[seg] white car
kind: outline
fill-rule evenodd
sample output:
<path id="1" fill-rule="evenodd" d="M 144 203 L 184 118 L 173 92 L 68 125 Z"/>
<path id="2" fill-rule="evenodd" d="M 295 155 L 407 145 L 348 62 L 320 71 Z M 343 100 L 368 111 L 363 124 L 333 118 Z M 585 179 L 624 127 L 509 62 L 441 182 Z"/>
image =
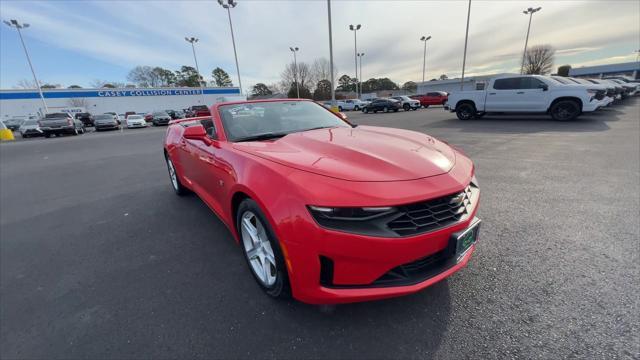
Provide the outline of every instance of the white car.
<path id="1" fill-rule="evenodd" d="M 594 84 L 587 81 L 583 79 L 584 82 L 572 79 L 567 77 L 558 76 L 552 75 L 554 76 L 546 76 L 546 78 L 550 78 L 562 84 L 567 85 L 579 85 L 584 87 L 587 89 L 593 89 L 597 90 L 596 99 L 600 102 L 599 107 L 605 107 L 611 104 L 614 100 L 614 96 L 609 97 L 607 95 L 610 89 L 607 86 L 599 84 Z"/>
<path id="2" fill-rule="evenodd" d="M 514 74 L 496 77 L 491 79 L 484 90 L 452 92 L 449 96 L 445 109 L 454 112 L 460 120 L 467 120 L 484 116 L 484 114 L 493 112 L 500 113 L 547 113 L 555 120 L 566 121 L 575 119 L 582 113 L 595 111 L 601 106 L 600 102 L 596 97 L 601 90 L 589 88 L 579 84 L 571 85 L 565 85 L 544 76 L 534 75 L 518 75 Z"/>
<path id="3" fill-rule="evenodd" d="M 341 110 L 346 110 L 359 111 L 371 102 L 361 100 L 359 99 L 348 99 L 343 101 L 342 101 L 338 104 L 341 108 Z"/>
<path id="4" fill-rule="evenodd" d="M 421 104 L 419 100 L 412 99 L 407 96 L 395 96 L 390 98 L 397 100 L 401 102 L 401 105 L 404 110 L 404 111 L 415 110 L 419 109 L 421 106 Z"/>
<path id="5" fill-rule="evenodd" d="M 143 116 L 134 114 L 130 114 L 126 119 L 126 122 L 127 128 L 142 128 L 147 127 L 147 123 Z"/>
<path id="6" fill-rule="evenodd" d="M 18 131 L 21 135 L 22 138 L 26 138 L 36 136 L 40 136 L 44 135 L 38 124 L 37 120 L 33 119 L 28 119 L 30 120 L 24 120 L 20 126 L 18 130 Z"/>

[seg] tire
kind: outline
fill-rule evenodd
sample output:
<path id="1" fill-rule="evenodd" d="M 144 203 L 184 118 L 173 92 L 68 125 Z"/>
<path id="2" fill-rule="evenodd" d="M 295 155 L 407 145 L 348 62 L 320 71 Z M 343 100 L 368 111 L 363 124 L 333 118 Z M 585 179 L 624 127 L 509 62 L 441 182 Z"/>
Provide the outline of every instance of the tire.
<path id="1" fill-rule="evenodd" d="M 344 109 L 340 106 L 338 106 L 338 109 L 341 113 L 343 110 Z"/>
<path id="2" fill-rule="evenodd" d="M 44 133 L 44 137 L 46 138 L 50 138 L 51 137 L 51 133 Z"/>
<path id="3" fill-rule="evenodd" d="M 362 112 L 367 114 L 369 113 L 369 109 L 366 107 L 365 106 L 362 110 Z"/>
<path id="4" fill-rule="evenodd" d="M 21 137 L 24 138 L 28 138 L 29 136 L 30 135 L 22 134 L 21 133 Z"/>
<path id="5" fill-rule="evenodd" d="M 404 104 L 403 107 L 404 111 L 409 111 L 411 108 L 409 104 Z"/>
<path id="6" fill-rule="evenodd" d="M 392 110 L 395 112 L 398 112 L 400 110 L 396 108 L 397 109 Z"/>
<path id="7" fill-rule="evenodd" d="M 376 109 L 373 110 L 374 114 L 377 113 L 378 110 L 374 110 Z"/>
<path id="8" fill-rule="evenodd" d="M 388 113 L 389 111 L 388 107 L 384 107 L 383 110 L 383 112 Z"/>
<path id="9" fill-rule="evenodd" d="M 182 185 L 174 165 L 168 155 L 166 157 L 167 168 L 169 173 L 172 187 L 175 192 L 178 196 L 184 196 L 189 192 L 187 188 Z"/>
<path id="10" fill-rule="evenodd" d="M 580 108 L 579 104 L 575 101 L 571 100 L 560 100 L 552 105 L 550 109 L 550 113 L 552 118 L 557 121 L 570 121 L 575 119 L 580 113 Z"/>
<path id="11" fill-rule="evenodd" d="M 284 258 L 278 241 L 265 215 L 256 202 L 250 199 L 246 199 L 240 203 L 236 216 L 236 226 L 246 262 L 254 278 L 260 287 L 270 296 L 276 298 L 288 298 L 290 294 L 290 286 Z"/>
<path id="12" fill-rule="evenodd" d="M 473 118 L 477 112 L 475 107 L 472 103 L 466 102 L 460 104 L 456 106 L 456 114 L 459 120 L 469 120 Z"/>
<path id="13" fill-rule="evenodd" d="M 354 106 L 354 111 L 359 111 L 360 110 L 359 106 L 355 105 L 357 106 Z"/>

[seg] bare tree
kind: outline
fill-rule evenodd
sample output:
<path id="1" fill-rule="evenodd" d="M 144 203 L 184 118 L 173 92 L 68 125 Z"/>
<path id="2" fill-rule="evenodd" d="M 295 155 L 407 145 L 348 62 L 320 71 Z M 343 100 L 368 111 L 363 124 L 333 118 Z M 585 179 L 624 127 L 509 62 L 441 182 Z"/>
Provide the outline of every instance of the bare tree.
<path id="1" fill-rule="evenodd" d="M 533 46 L 526 51 L 525 56 L 525 62 L 523 70 L 523 74 L 538 74 L 542 75 L 551 73 L 553 69 L 554 58 L 555 50 L 549 45 L 540 45 L 536 46 Z"/>
<path id="2" fill-rule="evenodd" d="M 68 100 L 68 105 L 71 107 L 81 107 L 86 109 L 89 105 L 88 101 L 84 98 L 72 98 Z"/>
<path id="3" fill-rule="evenodd" d="M 114 81 L 108 81 L 104 80 L 94 79 L 89 83 L 91 88 L 121 88 L 125 87 L 126 84 L 122 82 Z"/>
<path id="4" fill-rule="evenodd" d="M 295 85 L 296 77 L 301 89 L 302 88 L 310 89 L 312 85 L 311 70 L 310 66 L 306 63 L 302 62 L 297 62 L 297 78 L 296 75 L 296 65 L 292 62 L 285 67 L 285 69 L 281 75 L 281 86 L 285 89 L 289 89 L 293 83 Z"/>
<path id="5" fill-rule="evenodd" d="M 14 87 L 14 88 L 19 89 L 35 89 L 37 88 L 36 83 L 32 80 L 22 79 L 18 81 Z"/>

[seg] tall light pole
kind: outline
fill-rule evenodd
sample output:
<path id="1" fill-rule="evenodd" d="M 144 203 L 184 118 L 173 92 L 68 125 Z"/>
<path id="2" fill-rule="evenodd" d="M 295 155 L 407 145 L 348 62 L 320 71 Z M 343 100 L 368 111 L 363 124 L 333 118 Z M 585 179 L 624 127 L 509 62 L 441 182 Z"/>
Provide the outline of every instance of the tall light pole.
<path id="1" fill-rule="evenodd" d="M 354 52 L 355 72 L 355 76 L 357 80 L 358 77 L 358 72 L 357 51 L 357 31 L 361 28 L 361 24 L 357 24 L 359 25 L 349 25 L 349 29 L 354 32 Z M 358 82 L 356 81 L 355 84 L 355 88 L 356 96 L 358 96 Z"/>
<path id="2" fill-rule="evenodd" d="M 48 108 L 46 104 L 40 84 L 37 78 L 29 55 L 24 41 L 21 33 L 21 29 L 30 27 L 30 25 L 25 23 L 21 25 L 17 20 L 13 19 L 9 21 L 3 21 L 7 26 L 16 28 L 28 62 L 31 71 L 36 85 L 38 89 L 39 93 L 44 109 L 45 114 L 48 113 Z"/>
<path id="3" fill-rule="evenodd" d="M 469 0 L 468 5 L 468 12 L 466 26 L 465 41 L 464 50 L 463 61 L 462 72 L 460 88 L 461 92 L 463 90 L 464 82 L 464 77 L 466 61 L 467 46 L 468 38 L 469 24 L 470 18 L 471 0 Z"/>
<path id="4" fill-rule="evenodd" d="M 426 61 L 426 45 L 428 40 L 431 39 L 431 35 L 427 37 L 423 36 L 419 39 L 424 42 L 423 64 L 422 77 L 422 82 L 426 81 L 425 80 Z"/>
<path id="5" fill-rule="evenodd" d="M 204 90 L 202 84 L 202 80 L 204 79 L 201 75 L 200 73 L 196 55 L 194 42 L 195 43 L 199 41 L 199 39 L 198 38 L 192 37 L 185 37 L 185 40 L 191 44 L 195 63 L 196 68 L 198 75 L 198 83 L 201 90 L 202 99 L 204 104 L 206 105 L 206 102 L 204 94 Z"/>
<path id="6" fill-rule="evenodd" d="M 542 7 L 535 8 L 535 9 L 530 7 L 526 10 L 522 12 L 526 15 L 528 14 L 530 16 L 529 19 L 528 27 L 523 54 L 521 68 L 521 75 L 524 71 L 524 66 L 526 53 L 527 49 L 528 41 L 530 30 L 532 18 L 532 15 L 536 12 L 540 11 Z"/>
<path id="7" fill-rule="evenodd" d="M 362 79 L 363 81 L 362 74 L 362 57 L 366 54 L 364 53 L 358 53 L 357 55 L 359 59 L 359 64 L 360 74 L 359 78 L 360 82 L 360 99 L 362 96 Z"/>
<path id="8" fill-rule="evenodd" d="M 238 60 L 235 41 L 234 34 L 231 17 L 230 12 L 230 8 L 234 8 L 237 6 L 237 2 L 234 0 L 227 0 L 227 2 L 225 5 L 224 0 L 218 0 L 218 2 L 222 7 L 226 9 L 228 13 L 228 17 L 232 40 L 234 52 L 235 61 L 237 73 L 240 92 L 242 95 L 242 86 L 240 73 Z"/>
<path id="9" fill-rule="evenodd" d="M 298 47 L 290 47 L 291 52 L 292 51 L 294 58 L 294 80 L 296 84 L 297 98 L 300 98 L 299 89 L 299 85 L 297 77 L 298 70 L 297 65 L 297 61 L 296 52 L 300 50 L 299 49 Z"/>
<path id="10" fill-rule="evenodd" d="M 330 64 L 331 80 L 331 97 L 332 111 L 336 111 L 335 86 L 334 80 L 335 80 L 334 68 L 333 59 L 332 33 L 331 9 L 331 0 L 327 0 L 328 21 L 329 39 Z"/>

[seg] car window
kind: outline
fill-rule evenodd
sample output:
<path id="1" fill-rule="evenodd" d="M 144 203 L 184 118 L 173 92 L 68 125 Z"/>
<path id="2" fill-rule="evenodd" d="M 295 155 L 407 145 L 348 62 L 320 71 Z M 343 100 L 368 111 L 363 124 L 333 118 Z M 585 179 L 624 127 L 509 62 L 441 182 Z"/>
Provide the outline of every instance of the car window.
<path id="1" fill-rule="evenodd" d="M 519 89 L 537 89 L 544 85 L 545 85 L 545 83 L 538 79 L 533 77 L 521 77 L 520 80 L 520 85 Z"/>
<path id="2" fill-rule="evenodd" d="M 270 102 L 235 104 L 220 106 L 219 111 L 223 124 L 225 133 L 230 141 L 240 141 L 244 138 L 248 138 L 262 134 L 287 134 L 322 127 L 346 127 L 350 125 L 318 104 L 308 101 L 279 101 Z"/>
<path id="3" fill-rule="evenodd" d="M 212 139 L 217 139 L 217 136 L 212 118 L 208 118 L 200 121 L 201 124 L 204 128 L 206 132 L 208 137 Z"/>
<path id="4" fill-rule="evenodd" d="M 507 90 L 518 89 L 520 85 L 520 79 L 521 78 L 518 77 L 514 78 L 508 78 L 498 79 L 494 81 L 494 83 L 493 88 L 497 90 Z"/>

